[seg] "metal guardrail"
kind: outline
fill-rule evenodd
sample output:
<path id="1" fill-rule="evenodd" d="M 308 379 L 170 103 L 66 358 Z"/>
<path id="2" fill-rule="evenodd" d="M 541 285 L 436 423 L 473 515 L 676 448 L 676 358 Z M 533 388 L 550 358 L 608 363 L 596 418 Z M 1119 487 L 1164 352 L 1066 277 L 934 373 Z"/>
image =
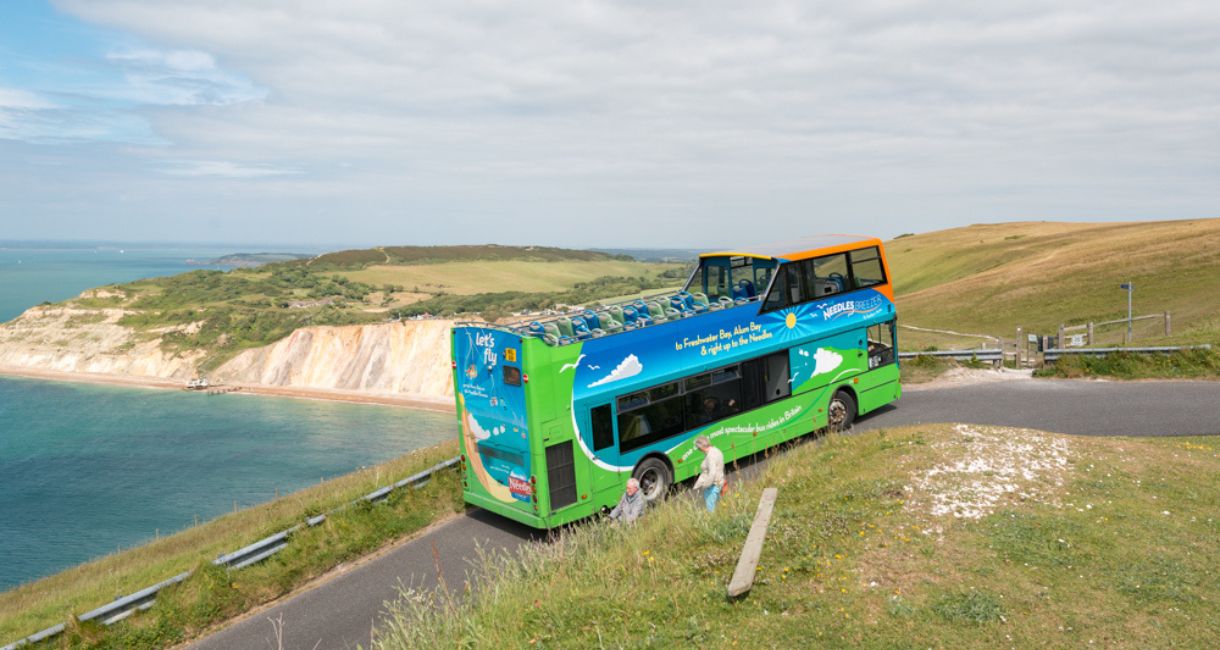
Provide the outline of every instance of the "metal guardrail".
<path id="1" fill-rule="evenodd" d="M 947 358 L 957 360 L 974 360 L 998 363 L 1003 360 L 1003 349 L 973 349 L 969 350 L 955 350 L 915 352 L 899 352 L 899 359 L 913 359 L 922 356 L 938 358 Z"/>
<path id="2" fill-rule="evenodd" d="M 211 563 L 232 570 L 238 570 L 262 561 L 285 548 L 291 540 L 292 535 L 305 527 L 314 527 L 324 522 L 328 516 L 363 501 L 373 503 L 383 500 L 396 490 L 410 486 L 415 489 L 421 488 L 429 482 L 434 474 L 457 465 L 461 457 L 454 457 L 372 492 L 357 500 L 343 505 L 327 513 L 309 517 L 303 522 L 234 551 L 220 555 Z M 77 620 L 84 622 L 96 620 L 102 624 L 108 626 L 123 620 L 138 611 L 146 610 L 155 604 L 156 596 L 161 590 L 184 581 L 193 574 L 188 571 L 118 599 L 79 616 Z M 1 647 L 0 650 L 10 650 L 49 639 L 64 632 L 66 625 L 61 623 Z"/>
<path id="3" fill-rule="evenodd" d="M 1211 350 L 1211 344 L 1204 344 L 1191 346 L 1167 346 L 1133 347 L 1084 348 L 1048 349 L 1044 351 L 1044 358 L 1046 362 L 1052 362 L 1067 356 L 1099 356 L 1114 353 L 1155 354 L 1166 354 L 1179 351 L 1198 349 Z"/>

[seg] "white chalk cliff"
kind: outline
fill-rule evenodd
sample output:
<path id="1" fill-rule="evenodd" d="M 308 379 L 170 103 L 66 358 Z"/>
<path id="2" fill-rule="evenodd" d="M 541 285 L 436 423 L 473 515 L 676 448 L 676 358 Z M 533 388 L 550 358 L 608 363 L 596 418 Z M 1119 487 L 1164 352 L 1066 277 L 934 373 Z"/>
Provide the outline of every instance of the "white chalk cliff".
<path id="1" fill-rule="evenodd" d="M 227 383 L 310 389 L 339 390 L 430 401 L 453 402 L 449 333 L 451 321 L 426 320 L 344 326 L 300 328 L 284 339 L 265 347 L 243 351 L 207 376 Z M 184 381 L 196 375 L 204 353 L 195 351 L 178 354 L 162 350 L 159 337 L 138 334 L 117 322 L 126 313 L 121 309 L 88 309 L 51 305 L 31 308 L 13 321 L 0 325 L 0 368 Z"/>

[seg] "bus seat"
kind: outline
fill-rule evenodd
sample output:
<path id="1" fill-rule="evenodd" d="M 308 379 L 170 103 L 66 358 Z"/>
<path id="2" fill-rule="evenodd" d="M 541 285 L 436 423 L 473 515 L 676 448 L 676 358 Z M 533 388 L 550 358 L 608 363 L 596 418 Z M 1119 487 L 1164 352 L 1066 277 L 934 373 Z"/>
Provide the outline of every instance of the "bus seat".
<path id="1" fill-rule="evenodd" d="M 537 321 L 534 321 L 529 324 L 528 329 L 529 334 L 539 337 L 544 337 L 546 333 L 545 329 L 541 323 Z"/>
<path id="2" fill-rule="evenodd" d="M 593 333 L 582 316 L 578 316 L 571 319 L 571 323 L 574 336 L 579 339 L 587 339 L 593 337 Z"/>
<path id="3" fill-rule="evenodd" d="M 753 282 L 747 279 L 742 279 L 738 281 L 733 289 L 733 299 L 748 299 L 757 296 Z"/>
<path id="4" fill-rule="evenodd" d="M 697 292 L 690 294 L 696 311 L 705 311 L 712 307 L 712 305 L 705 294 L 701 292 Z"/>
<path id="5" fill-rule="evenodd" d="M 623 325 L 620 321 L 615 320 L 611 313 L 603 312 L 599 317 L 601 327 L 606 333 L 611 334 L 616 333 L 623 330 Z"/>
<path id="6" fill-rule="evenodd" d="M 693 310 L 688 309 L 685 300 L 679 295 L 669 297 L 669 307 L 679 313 L 679 317 L 685 317 L 683 316 L 693 315 Z"/>
<path id="7" fill-rule="evenodd" d="M 668 319 L 665 314 L 664 309 L 655 303 L 650 306 L 651 320 L 655 323 L 659 323 L 667 321 Z"/>
<path id="8" fill-rule="evenodd" d="M 590 309 L 583 310 L 582 316 L 591 330 L 601 329 L 602 325 L 599 317 L 597 313 Z"/>
<path id="9" fill-rule="evenodd" d="M 679 319 L 683 317 L 684 314 L 676 309 L 671 307 L 665 310 L 666 316 L 671 320 Z"/>
<path id="10" fill-rule="evenodd" d="M 732 298 L 725 296 L 721 296 L 718 300 L 720 307 L 725 309 L 733 307 L 736 303 Z"/>
<path id="11" fill-rule="evenodd" d="M 638 299 L 633 302 L 632 306 L 636 309 L 637 313 L 650 318 L 654 316 L 653 315 L 647 303 L 641 299 Z"/>
<path id="12" fill-rule="evenodd" d="M 572 320 L 566 316 L 564 316 L 557 319 L 556 324 L 558 328 L 560 335 L 565 337 L 574 338 L 575 334 L 573 327 Z"/>
<path id="13" fill-rule="evenodd" d="M 565 344 L 571 341 L 571 339 L 562 335 L 557 325 L 551 321 L 543 325 L 544 329 L 546 333 L 544 337 L 548 343 L 553 345 L 558 344 Z"/>

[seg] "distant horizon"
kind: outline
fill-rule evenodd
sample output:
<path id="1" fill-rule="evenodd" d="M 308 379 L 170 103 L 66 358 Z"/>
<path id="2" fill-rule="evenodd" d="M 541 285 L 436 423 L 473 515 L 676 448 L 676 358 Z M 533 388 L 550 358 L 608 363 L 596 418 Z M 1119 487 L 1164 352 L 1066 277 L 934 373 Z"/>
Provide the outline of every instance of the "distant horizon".
<path id="1" fill-rule="evenodd" d="M 232 253 L 278 252 L 283 253 L 324 253 L 345 250 L 360 250 L 380 247 L 409 246 L 437 247 L 450 246 L 539 246 L 583 250 L 704 250 L 709 248 L 680 242 L 662 246 L 634 245 L 566 245 L 539 241 L 517 242 L 470 241 L 430 243 L 393 242 L 371 243 L 367 242 L 319 243 L 255 241 L 231 241 L 147 239 L 32 238 L 24 239 L 0 239 L 0 250 L 11 249 L 21 245 L 54 244 L 78 247 L 150 247 L 157 246 L 243 248 Z M 876 237 L 888 242 L 903 234 L 921 234 L 984 225 L 1000 225 L 1014 223 L 1056 223 L 1091 224 L 1148 223 L 1220 219 L 1220 217 L 1194 217 L 1190 218 L 1080 220 L 1070 219 L 1016 219 L 1007 221 L 977 222 L 927 230 L 896 229 L 892 234 L 882 235 L 865 231 L 842 230 L 838 232 Z M 792 234 L 791 238 L 830 233 L 830 231 L 806 231 Z M 750 240 L 738 244 L 758 244 L 765 238 L 759 237 L 758 241 Z M 253 250 L 261 247 L 268 250 Z"/>

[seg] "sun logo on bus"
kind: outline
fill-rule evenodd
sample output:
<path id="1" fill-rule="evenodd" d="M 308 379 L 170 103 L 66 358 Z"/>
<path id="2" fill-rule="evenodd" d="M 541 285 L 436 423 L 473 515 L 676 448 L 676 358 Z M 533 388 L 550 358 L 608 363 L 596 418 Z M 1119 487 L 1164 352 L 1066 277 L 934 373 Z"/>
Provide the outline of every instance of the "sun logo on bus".
<path id="1" fill-rule="evenodd" d="M 788 329 L 792 329 L 796 327 L 797 321 L 797 316 L 795 312 L 789 312 L 785 318 L 785 324 Z"/>

